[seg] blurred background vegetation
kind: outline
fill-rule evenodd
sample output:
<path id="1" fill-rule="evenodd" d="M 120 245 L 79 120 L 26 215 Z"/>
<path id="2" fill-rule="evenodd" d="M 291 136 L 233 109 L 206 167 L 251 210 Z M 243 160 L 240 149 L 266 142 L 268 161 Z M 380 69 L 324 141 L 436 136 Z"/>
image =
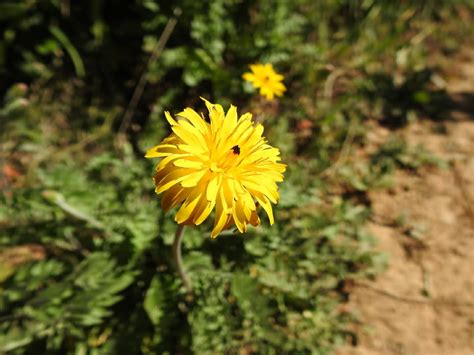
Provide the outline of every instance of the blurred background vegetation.
<path id="1" fill-rule="evenodd" d="M 384 268 L 385 256 L 373 251 L 374 239 L 363 228 L 371 213 L 365 197 L 367 190 L 389 187 L 394 169 L 415 169 L 426 164 L 443 166 L 443 162 L 421 147 L 410 147 L 395 135 L 373 154 L 357 155 L 357 149 L 365 147 L 370 120 L 393 128 L 424 116 L 435 118 L 445 109 L 446 97 L 436 73 L 438 58 L 456 51 L 463 39 L 473 35 L 468 14 L 474 9 L 473 1 L 305 0 L 253 1 L 245 0 L 179 1 L 137 0 L 119 3 L 111 0 L 5 0 L 0 3 L 0 189 L 0 353 L 26 354 L 291 353 L 330 353 L 337 345 L 356 340 L 349 327 L 358 318 L 344 309 L 349 283 L 375 275 Z M 184 259 L 196 289 L 194 297 L 187 296 L 172 268 L 170 252 L 175 227 L 172 216 L 162 214 L 152 183 L 153 162 L 145 161 L 143 153 L 169 133 L 162 111 L 178 112 L 187 106 L 203 110 L 199 95 L 224 105 L 237 104 L 241 113 L 251 111 L 264 125 L 270 142 L 281 149 L 284 162 L 289 165 L 276 214 L 277 225 L 259 227 L 242 236 L 229 233 L 211 241 L 209 224 L 188 230 L 184 243 Z M 280 101 L 264 102 L 240 78 L 254 62 L 271 63 L 284 75 L 288 91 Z"/>

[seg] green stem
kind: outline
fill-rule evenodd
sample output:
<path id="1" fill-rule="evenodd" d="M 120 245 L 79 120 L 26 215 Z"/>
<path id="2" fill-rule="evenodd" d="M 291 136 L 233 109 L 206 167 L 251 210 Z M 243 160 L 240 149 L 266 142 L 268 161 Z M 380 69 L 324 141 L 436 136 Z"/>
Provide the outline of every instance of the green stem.
<path id="1" fill-rule="evenodd" d="M 187 291 L 190 292 L 192 291 L 192 287 L 190 279 L 184 267 L 182 260 L 182 255 L 181 251 L 182 239 L 183 239 L 185 226 L 183 225 L 178 225 L 178 226 L 172 248 L 173 254 L 173 260 L 177 271 Z"/>

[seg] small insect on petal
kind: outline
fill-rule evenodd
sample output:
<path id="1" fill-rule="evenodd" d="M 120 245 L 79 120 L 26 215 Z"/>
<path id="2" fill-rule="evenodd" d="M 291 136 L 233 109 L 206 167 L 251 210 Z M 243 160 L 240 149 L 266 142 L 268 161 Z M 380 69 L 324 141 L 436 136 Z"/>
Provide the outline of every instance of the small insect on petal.
<path id="1" fill-rule="evenodd" d="M 240 149 L 239 145 L 236 145 L 231 148 L 233 152 L 234 155 L 240 155 Z"/>

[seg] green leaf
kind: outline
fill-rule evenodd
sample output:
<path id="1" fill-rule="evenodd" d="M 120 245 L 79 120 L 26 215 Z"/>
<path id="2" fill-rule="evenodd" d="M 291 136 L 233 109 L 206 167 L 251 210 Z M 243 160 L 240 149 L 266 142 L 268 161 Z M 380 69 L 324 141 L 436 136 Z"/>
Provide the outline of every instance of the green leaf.
<path id="1" fill-rule="evenodd" d="M 12 330 L 5 334 L 0 334 L 0 351 L 6 353 L 25 346 L 29 344 L 33 341 L 34 336 L 32 333 L 26 332 L 17 328 L 13 328 Z"/>
<path id="2" fill-rule="evenodd" d="M 81 77 L 85 76 L 85 70 L 83 62 L 81 57 L 78 51 L 72 44 L 67 36 L 58 26 L 52 25 L 49 29 L 51 33 L 56 39 L 64 48 L 69 55 L 73 63 L 77 76 Z"/>
<path id="3" fill-rule="evenodd" d="M 8 1 L 0 4 L 0 21 L 8 20 L 22 16 L 26 12 L 32 7 L 33 2 L 29 2 L 23 1 L 25 2 L 18 1 L 14 2 L 12 1 Z"/>
<path id="4" fill-rule="evenodd" d="M 265 322 L 270 313 L 267 302 L 267 300 L 260 291 L 257 280 L 243 273 L 235 273 L 231 283 L 231 290 L 242 310 L 250 316 L 255 317 L 261 322 Z"/>
<path id="5" fill-rule="evenodd" d="M 165 299 L 164 288 L 159 278 L 156 275 L 152 280 L 148 289 L 145 296 L 144 303 L 144 308 L 152 323 L 156 326 L 158 326 L 162 317 L 163 317 L 164 313 L 163 308 L 164 310 Z"/>

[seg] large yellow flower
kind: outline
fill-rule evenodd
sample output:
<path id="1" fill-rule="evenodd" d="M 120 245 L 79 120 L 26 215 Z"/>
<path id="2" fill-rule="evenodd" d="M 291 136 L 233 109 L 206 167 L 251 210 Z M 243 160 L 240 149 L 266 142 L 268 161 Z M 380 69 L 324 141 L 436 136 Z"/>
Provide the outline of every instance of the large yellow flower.
<path id="1" fill-rule="evenodd" d="M 169 112 L 165 112 L 165 116 L 171 126 L 173 133 L 146 153 L 147 158 L 163 158 L 157 166 L 154 178 L 157 194 L 164 193 L 161 202 L 162 208 L 166 211 L 182 203 L 176 215 L 175 219 L 178 224 L 201 224 L 215 208 L 214 226 L 211 235 L 214 239 L 222 230 L 229 228 L 235 224 L 241 233 L 246 231 L 248 222 L 256 227 L 260 222 L 257 211 L 259 205 L 263 207 L 269 218 L 270 224 L 274 223 L 271 203 L 277 203 L 279 196 L 277 182 L 283 181 L 283 174 L 287 166 L 280 162 L 279 150 L 269 145 L 262 135 L 264 129 L 261 124 L 254 124 L 251 119 L 252 115 L 247 113 L 238 118 L 236 106 L 231 106 L 226 114 L 221 106 L 204 100 L 209 111 L 209 122 L 190 108 L 186 108 L 173 119 Z"/>
<path id="2" fill-rule="evenodd" d="M 254 64 L 249 66 L 251 70 L 251 72 L 244 73 L 242 77 L 245 81 L 250 81 L 255 88 L 260 89 L 260 95 L 265 96 L 268 100 L 272 100 L 275 94 L 277 96 L 282 96 L 286 89 L 285 85 L 282 83 L 284 76 L 279 74 L 274 71 L 272 64 Z"/>

